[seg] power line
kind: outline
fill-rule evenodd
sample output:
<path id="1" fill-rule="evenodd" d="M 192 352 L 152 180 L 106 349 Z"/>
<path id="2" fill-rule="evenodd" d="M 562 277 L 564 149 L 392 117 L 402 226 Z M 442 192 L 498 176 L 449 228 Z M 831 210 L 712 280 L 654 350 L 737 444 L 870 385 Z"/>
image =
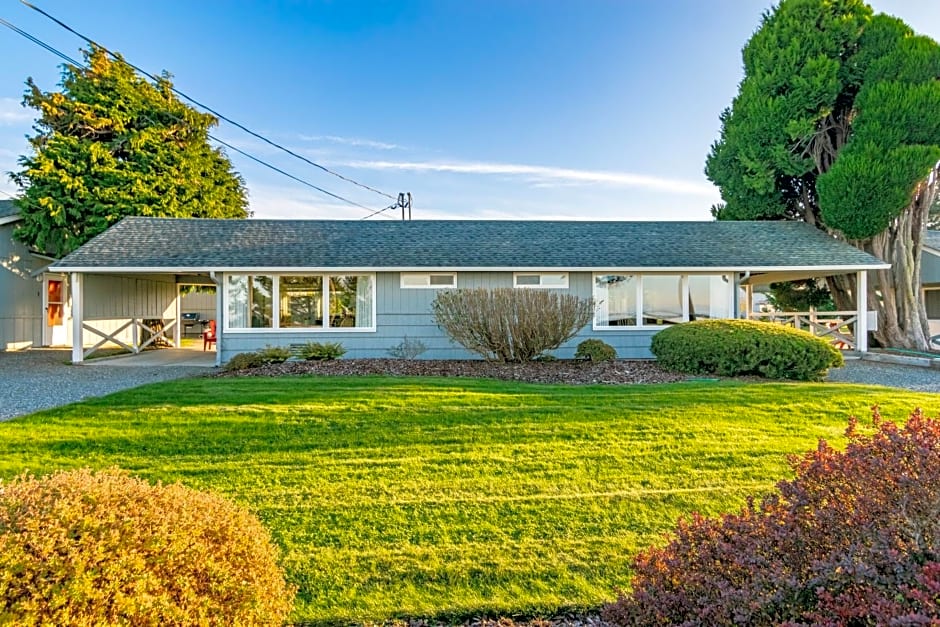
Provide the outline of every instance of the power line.
<path id="1" fill-rule="evenodd" d="M 354 180 L 345 176 L 307 158 L 259 134 L 208 106 L 189 96 L 175 87 L 170 87 L 174 93 L 197 106 L 260 140 L 337 178 L 390 199 L 397 200 L 394 196 Z M 84 35 L 48 13 L 25 0 L 20 0 L 23 4 L 34 10 L 91 45 L 98 47 L 117 60 L 118 55 L 106 47 Z M 138 72 L 156 82 L 161 80 L 152 74 L 121 57 L 121 61 Z"/>
<path id="2" fill-rule="evenodd" d="M 382 213 L 385 209 L 375 211 L 371 208 L 333 193 L 303 179 L 287 172 L 215 136 L 208 134 L 209 138 L 264 166 L 289 178 L 333 198 L 337 199 L 350 205 L 371 212 L 368 217 Z M 0 25 L 4 26 L 76 67 L 88 70 L 87 66 L 39 39 L 4 19 L 0 17 Z M 188 123 L 177 115 L 170 113 L 181 124 Z M 151 123 L 157 123 L 148 116 L 142 116 Z"/>

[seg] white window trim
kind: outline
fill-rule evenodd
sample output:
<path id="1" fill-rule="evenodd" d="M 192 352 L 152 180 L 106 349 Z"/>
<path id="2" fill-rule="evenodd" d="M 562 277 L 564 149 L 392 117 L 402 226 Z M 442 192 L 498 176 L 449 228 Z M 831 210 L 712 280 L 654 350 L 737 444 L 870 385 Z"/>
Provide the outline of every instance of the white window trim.
<path id="1" fill-rule="evenodd" d="M 400 289 L 455 289 L 457 286 L 457 272 L 402 272 L 400 275 Z M 451 285 L 435 285 L 431 284 L 431 276 L 450 276 L 453 280 Z M 427 277 L 427 283 L 423 285 L 413 285 L 405 283 L 405 277 L 420 277 Z"/>
<path id="2" fill-rule="evenodd" d="M 592 296 L 597 304 L 599 301 L 596 297 L 596 280 L 598 276 L 610 275 L 633 276 L 637 279 L 635 287 L 636 293 L 636 318 L 638 322 L 643 320 L 643 279 L 647 276 L 657 276 L 653 273 L 642 274 L 638 273 L 623 273 L 612 271 L 610 272 L 592 273 Z M 666 324 L 660 325 L 641 324 L 613 326 L 597 324 L 596 303 L 595 308 L 595 315 L 592 319 L 592 330 L 602 332 L 645 331 L 661 330 L 673 325 Z M 681 279 L 682 307 L 682 314 L 683 322 L 688 322 L 690 313 L 689 302 L 689 274 L 680 274 Z M 735 290 L 731 287 L 728 291 L 728 307 L 730 312 L 734 313 L 733 303 Z M 717 276 L 711 273 L 703 273 L 699 276 Z M 673 274 L 667 276 L 678 276 Z"/>
<path id="3" fill-rule="evenodd" d="M 569 275 L 568 271 L 560 272 L 533 271 L 531 272 L 513 272 L 513 287 L 520 289 L 569 289 Z M 559 275 L 563 275 L 563 283 L 559 285 L 541 285 L 542 277 L 549 275 Z M 518 284 L 518 278 L 520 275 L 525 276 L 539 276 L 540 280 L 540 285 Z"/>
<path id="4" fill-rule="evenodd" d="M 221 278 L 223 289 L 223 301 L 222 334 L 287 334 L 291 333 L 314 334 L 363 333 L 374 333 L 377 329 L 377 304 L 376 299 L 377 283 L 375 273 L 350 271 L 327 273 L 284 272 L 273 273 L 257 272 L 246 273 L 242 272 L 225 273 Z M 278 279 L 282 276 L 319 276 L 323 278 L 322 287 L 324 312 L 329 312 L 329 278 L 333 276 L 369 276 L 371 281 L 372 325 L 368 327 L 328 327 L 329 316 L 324 315 L 324 327 L 280 327 L 280 283 Z M 258 328 L 233 328 L 229 326 L 229 276 L 266 276 L 272 278 L 272 327 Z"/>

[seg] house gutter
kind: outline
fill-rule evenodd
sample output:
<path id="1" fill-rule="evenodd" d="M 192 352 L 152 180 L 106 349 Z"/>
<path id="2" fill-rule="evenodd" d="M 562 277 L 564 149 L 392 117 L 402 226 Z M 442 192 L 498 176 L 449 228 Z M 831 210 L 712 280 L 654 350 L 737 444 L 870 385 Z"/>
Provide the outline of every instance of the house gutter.
<path id="1" fill-rule="evenodd" d="M 733 290 L 733 309 L 734 315 L 736 318 L 740 309 L 740 301 L 739 294 L 742 283 L 746 282 L 751 277 L 751 270 L 746 270 L 741 277 L 737 277 Z M 747 316 L 750 317 L 750 312 L 747 312 Z"/>

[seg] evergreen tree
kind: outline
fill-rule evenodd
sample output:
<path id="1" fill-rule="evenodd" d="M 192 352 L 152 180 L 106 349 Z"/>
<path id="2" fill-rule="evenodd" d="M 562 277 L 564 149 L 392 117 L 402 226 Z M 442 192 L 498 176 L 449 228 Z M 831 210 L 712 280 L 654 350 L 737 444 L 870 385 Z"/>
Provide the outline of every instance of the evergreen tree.
<path id="1" fill-rule="evenodd" d="M 876 288 L 866 298 L 880 315 L 876 338 L 884 345 L 926 350 L 929 331 L 920 293 L 921 249 L 929 210 L 937 195 L 940 157 L 940 46 L 930 38 L 915 35 L 901 20 L 874 12 L 861 0 L 784 0 L 764 15 L 760 26 L 743 50 L 745 76 L 731 107 L 723 112 L 721 137 L 713 146 L 706 165 L 706 175 L 721 188 L 724 204 L 712 209 L 718 219 L 747 220 L 780 219 L 803 220 L 892 264 L 892 269 L 876 272 Z M 829 285 L 838 309 L 855 309 L 854 276 L 831 277 Z"/>
<path id="2" fill-rule="evenodd" d="M 246 189 L 223 151 L 209 144 L 208 130 L 217 124 L 217 119 L 183 104 L 173 93 L 169 75 L 165 73 L 153 84 L 138 76 L 120 57 L 113 58 L 96 46 L 83 52 L 86 68 L 64 64 L 60 91 L 42 92 L 30 77 L 23 104 L 39 110 L 34 136 L 29 138 L 33 153 L 19 158 L 21 169 L 10 176 L 22 189 L 22 198 L 17 202 L 23 219 L 15 234 L 23 243 L 56 256 L 65 255 L 127 215 L 175 217 L 243 218 L 248 216 Z"/>

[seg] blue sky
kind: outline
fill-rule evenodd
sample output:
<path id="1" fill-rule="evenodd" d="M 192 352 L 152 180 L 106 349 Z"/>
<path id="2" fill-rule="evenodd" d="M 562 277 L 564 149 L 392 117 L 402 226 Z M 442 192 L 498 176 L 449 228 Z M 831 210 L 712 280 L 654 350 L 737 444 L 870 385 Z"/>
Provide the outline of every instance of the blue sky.
<path id="1" fill-rule="evenodd" d="M 170 70 L 178 88 L 254 130 L 352 178 L 389 193 L 413 192 L 416 218 L 708 220 L 708 209 L 720 196 L 702 173 L 705 157 L 719 130 L 718 114 L 731 102 L 741 77 L 740 50 L 771 3 L 758 0 L 530 0 L 391 2 L 213 1 L 34 0 L 37 5 L 149 71 Z M 19 105 L 27 75 L 46 90 L 57 86 L 59 59 L 8 30 L 0 31 L 0 172 L 16 169 L 16 156 L 24 152 L 33 114 Z M 232 160 L 247 182 L 254 216 L 280 218 L 360 218 L 364 210 L 342 204 L 232 153 Z M 225 140 L 325 189 L 378 210 L 389 200 L 347 184 L 279 152 L 223 123 L 216 133 Z M 74 57 L 82 42 L 15 0 L 1 0 L 0 16 Z M 935 0 L 876 0 L 873 8 L 902 17 L 917 31 L 940 40 L 940 3 Z M 0 190 L 12 193 L 16 188 L 3 176 Z"/>

